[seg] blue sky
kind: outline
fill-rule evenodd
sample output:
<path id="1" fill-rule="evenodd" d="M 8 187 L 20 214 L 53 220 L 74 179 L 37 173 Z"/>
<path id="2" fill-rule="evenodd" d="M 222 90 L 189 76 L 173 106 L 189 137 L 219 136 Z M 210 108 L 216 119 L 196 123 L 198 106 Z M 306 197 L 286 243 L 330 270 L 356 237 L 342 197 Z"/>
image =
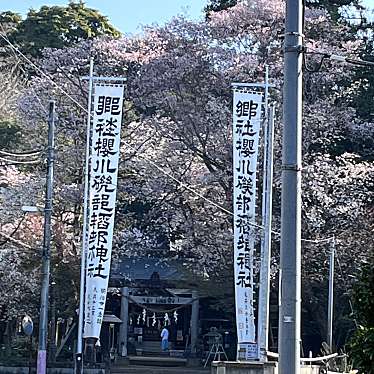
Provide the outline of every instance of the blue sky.
<path id="1" fill-rule="evenodd" d="M 108 17 L 110 21 L 116 28 L 125 33 L 136 33 L 141 31 L 141 24 L 145 25 L 155 23 L 162 24 L 176 15 L 181 14 L 185 15 L 189 18 L 196 19 L 202 18 L 202 11 L 208 0 L 85 0 L 86 6 L 97 9 L 104 15 Z M 30 8 L 38 9 L 43 5 L 64 5 L 68 4 L 69 0 L 0 0 L 0 11 L 9 10 L 25 15 Z"/>
<path id="2" fill-rule="evenodd" d="M 98 9 L 102 14 L 107 16 L 112 24 L 118 29 L 125 33 L 136 33 L 141 31 L 141 25 L 145 25 L 155 23 L 162 24 L 169 20 L 175 15 L 182 14 L 192 19 L 198 19 L 203 17 L 203 9 L 208 0 L 86 0 L 85 2 L 88 7 Z M 66 5 L 69 0 L 0 0 L 0 11 L 9 10 L 17 12 L 25 15 L 30 8 L 38 9 L 43 5 Z M 374 0 L 364 0 L 363 3 L 370 8 L 374 9 Z"/>

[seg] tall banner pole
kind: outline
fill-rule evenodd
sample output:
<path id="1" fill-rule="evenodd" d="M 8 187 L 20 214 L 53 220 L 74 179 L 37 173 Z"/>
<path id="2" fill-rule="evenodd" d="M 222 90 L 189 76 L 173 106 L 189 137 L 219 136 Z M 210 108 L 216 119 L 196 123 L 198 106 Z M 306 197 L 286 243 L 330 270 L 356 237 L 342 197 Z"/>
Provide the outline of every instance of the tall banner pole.
<path id="1" fill-rule="evenodd" d="M 274 121 L 275 109 L 274 105 L 270 105 L 269 111 L 265 125 L 264 138 L 264 164 L 263 185 L 262 208 L 262 220 L 263 232 L 261 238 L 261 257 L 260 280 L 259 298 L 258 329 L 259 357 L 262 362 L 267 361 L 269 323 L 270 288 L 270 271 L 271 249 L 271 233 L 272 211 L 272 194 L 273 172 L 273 154 L 274 132 Z"/>
<path id="2" fill-rule="evenodd" d="M 237 359 L 248 360 L 257 358 L 257 350 L 254 311 L 254 272 L 255 218 L 257 161 L 261 123 L 261 116 L 263 101 L 263 93 L 253 92 L 253 88 L 246 88 L 244 84 L 238 83 L 239 87 L 234 88 L 233 103 L 233 183 L 234 187 L 233 200 L 234 223 L 233 227 L 234 235 L 234 276 L 237 335 L 238 342 Z"/>
<path id="3" fill-rule="evenodd" d="M 262 195 L 262 219 L 261 224 L 263 229 L 261 233 L 260 272 L 259 290 L 258 313 L 257 323 L 258 351 L 258 359 L 264 362 L 263 349 L 264 340 L 263 339 L 265 325 L 266 315 L 265 307 L 267 295 L 266 282 L 264 278 L 264 262 L 266 261 L 264 253 L 264 241 L 266 228 L 265 225 L 265 219 L 267 208 L 266 203 L 266 192 L 267 164 L 268 160 L 266 156 L 267 155 L 269 126 L 268 97 L 268 93 L 269 89 L 267 85 L 269 80 L 268 71 L 268 65 L 265 65 L 265 105 L 263 127 L 263 162 Z"/>
<path id="4" fill-rule="evenodd" d="M 83 229 L 82 240 L 81 259 L 80 282 L 80 296 L 79 301 L 78 324 L 77 346 L 75 364 L 75 374 L 79 374 L 83 372 L 83 334 L 84 312 L 85 279 L 87 250 L 88 232 L 88 206 L 89 184 L 90 139 L 91 137 L 91 112 L 92 100 L 93 78 L 93 69 L 94 67 L 92 55 L 90 59 L 89 77 L 88 84 L 89 84 L 88 95 L 87 121 L 86 140 L 86 158 L 84 186 L 84 196 L 83 219 Z"/>

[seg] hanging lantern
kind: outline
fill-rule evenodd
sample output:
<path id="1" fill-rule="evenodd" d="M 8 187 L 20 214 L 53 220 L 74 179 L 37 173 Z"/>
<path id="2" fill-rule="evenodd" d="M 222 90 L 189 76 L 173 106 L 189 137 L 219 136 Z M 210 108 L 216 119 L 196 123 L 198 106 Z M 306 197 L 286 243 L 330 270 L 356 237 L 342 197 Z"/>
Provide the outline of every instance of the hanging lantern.
<path id="1" fill-rule="evenodd" d="M 174 322 L 177 323 L 178 319 L 178 315 L 177 311 L 174 311 L 173 315 L 174 319 Z"/>
<path id="2" fill-rule="evenodd" d="M 155 312 L 152 317 L 152 326 L 154 327 L 155 326 L 157 321 Z"/>

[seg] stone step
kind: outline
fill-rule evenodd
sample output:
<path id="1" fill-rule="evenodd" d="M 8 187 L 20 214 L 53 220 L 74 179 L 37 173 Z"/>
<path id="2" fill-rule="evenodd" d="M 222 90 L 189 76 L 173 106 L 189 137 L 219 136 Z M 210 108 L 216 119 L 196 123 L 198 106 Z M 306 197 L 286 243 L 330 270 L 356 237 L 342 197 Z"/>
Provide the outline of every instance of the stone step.
<path id="1" fill-rule="evenodd" d="M 127 366 L 115 366 L 111 367 L 111 374 L 210 374 L 210 368 L 203 369 L 201 368 L 174 367 L 161 367 L 137 365 L 131 365 Z"/>
<path id="2" fill-rule="evenodd" d="M 165 356 L 131 356 L 130 355 L 129 360 L 130 365 L 139 365 L 158 366 L 169 367 L 182 366 L 186 366 L 187 360 L 186 358 L 180 358 Z"/>

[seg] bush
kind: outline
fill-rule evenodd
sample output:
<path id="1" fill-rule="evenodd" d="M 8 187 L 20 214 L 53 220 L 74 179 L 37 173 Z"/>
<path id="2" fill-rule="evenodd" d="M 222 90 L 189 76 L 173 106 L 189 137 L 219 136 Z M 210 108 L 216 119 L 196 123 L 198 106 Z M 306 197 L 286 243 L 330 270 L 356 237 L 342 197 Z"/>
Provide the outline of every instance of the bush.
<path id="1" fill-rule="evenodd" d="M 360 326 L 352 337 L 349 346 L 350 355 L 354 369 L 359 369 L 360 373 L 369 374 L 374 374 L 374 272 L 372 271 L 374 262 L 373 258 L 363 267 L 358 280 L 354 286 L 353 291 L 353 296 L 356 318 L 362 326 Z"/>
<path id="2" fill-rule="evenodd" d="M 369 374 L 374 374 L 374 327 L 366 327 L 360 326 L 352 338 L 350 344 L 350 356 L 352 360 L 353 367 L 359 370 L 360 373 Z"/>

